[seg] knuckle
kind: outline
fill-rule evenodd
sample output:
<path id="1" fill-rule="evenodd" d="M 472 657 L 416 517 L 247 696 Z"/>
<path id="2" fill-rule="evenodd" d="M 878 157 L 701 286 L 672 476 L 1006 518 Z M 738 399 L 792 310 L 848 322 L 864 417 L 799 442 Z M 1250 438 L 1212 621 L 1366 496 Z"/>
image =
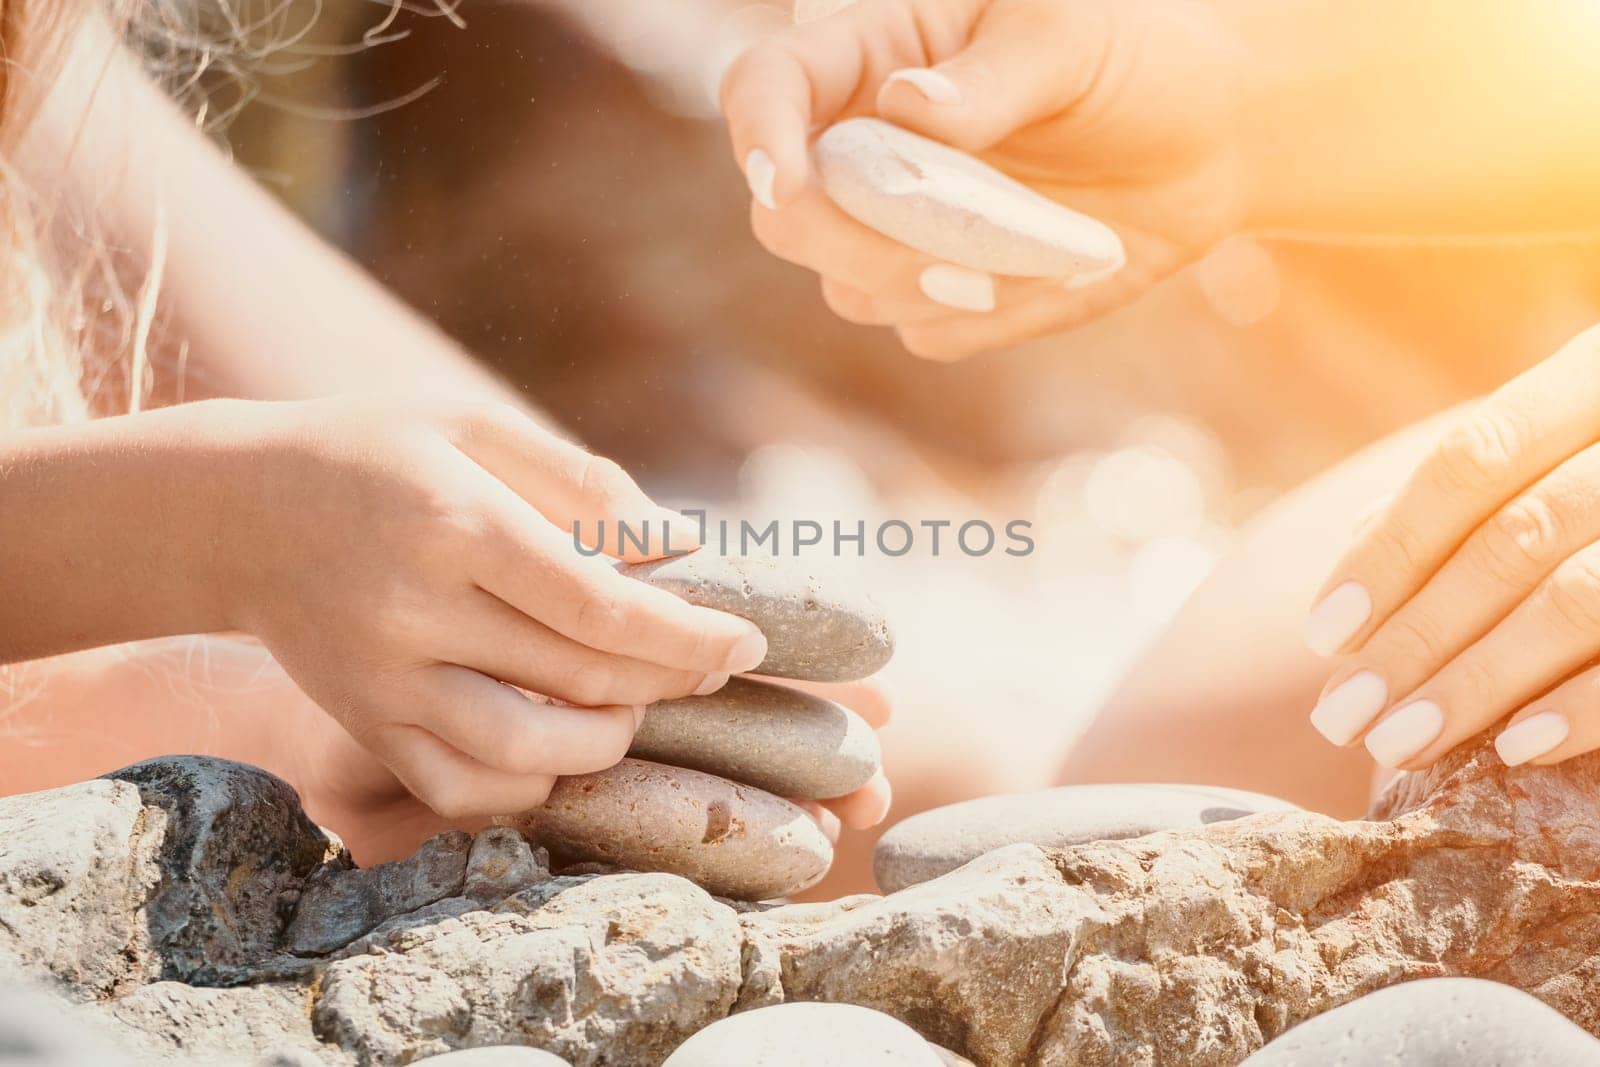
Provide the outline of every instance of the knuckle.
<path id="1" fill-rule="evenodd" d="M 1544 499 L 1531 495 L 1513 502 L 1495 515 L 1482 529 L 1479 539 L 1479 565 L 1491 577 L 1503 584 L 1520 584 L 1543 571 L 1559 548 L 1562 538 L 1561 520 L 1556 510 Z"/>
<path id="2" fill-rule="evenodd" d="M 1478 413 L 1446 434 L 1436 447 L 1432 471 L 1436 482 L 1447 491 L 1485 492 L 1501 484 L 1512 471 L 1519 455 L 1523 436 L 1518 418 L 1509 410 Z"/>
<path id="3" fill-rule="evenodd" d="M 585 499 L 616 503 L 621 501 L 635 487 L 632 479 L 618 463 L 606 457 L 585 453 L 577 478 L 578 493 Z"/>
<path id="4" fill-rule="evenodd" d="M 1368 535 L 1371 548 L 1381 558 L 1388 561 L 1402 573 L 1408 575 L 1415 575 L 1424 563 L 1425 552 L 1422 542 L 1409 524 L 1392 517 L 1373 527 Z"/>
<path id="5" fill-rule="evenodd" d="M 568 676 L 563 686 L 566 699 L 575 704 L 590 706 L 600 706 L 616 703 L 618 686 L 615 671 L 602 660 L 592 660 L 576 666 Z"/>
<path id="6" fill-rule="evenodd" d="M 1447 644 L 1436 620 L 1419 612 L 1407 612 L 1391 620 L 1385 627 L 1384 646 L 1389 651 L 1389 658 L 1398 658 L 1409 664 L 1425 666 L 1439 663 L 1448 654 Z"/>
<path id="7" fill-rule="evenodd" d="M 589 585 L 580 588 L 573 626 L 578 639 L 591 644 L 616 633 L 624 618 L 624 612 L 618 600 L 608 592 Z"/>
<path id="8" fill-rule="evenodd" d="M 1549 581 L 1547 594 L 1551 608 L 1563 622 L 1579 632 L 1587 634 L 1600 632 L 1600 556 L 1588 554 L 1569 561 L 1556 570 Z"/>
<path id="9" fill-rule="evenodd" d="M 1488 661 L 1480 657 L 1470 655 L 1463 658 L 1454 670 L 1455 676 L 1451 681 L 1452 696 L 1447 706 L 1461 709 L 1473 714 L 1484 714 L 1496 708 L 1499 697 L 1500 686 L 1496 672 Z"/>

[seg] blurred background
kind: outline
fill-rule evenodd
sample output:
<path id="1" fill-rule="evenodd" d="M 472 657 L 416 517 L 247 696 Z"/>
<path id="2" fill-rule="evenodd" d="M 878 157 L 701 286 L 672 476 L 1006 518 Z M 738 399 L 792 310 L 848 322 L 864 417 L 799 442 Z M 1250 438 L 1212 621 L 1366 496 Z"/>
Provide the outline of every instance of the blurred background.
<path id="1" fill-rule="evenodd" d="M 834 320 L 809 274 L 766 255 L 747 231 L 748 194 L 713 108 L 720 73 L 743 46 L 790 23 L 789 6 L 725 0 L 555 0 L 412 7 L 352 0 L 271 4 L 270 34 L 291 42 L 215 89 L 217 125 L 238 159 L 293 208 L 599 452 L 614 456 L 662 500 L 728 515 L 784 519 L 1031 520 L 1037 549 L 1030 557 L 909 554 L 848 562 L 891 612 L 901 644 L 889 674 L 901 707 L 884 740 L 898 799 L 891 819 L 974 794 L 1048 786 L 1067 748 L 1134 659 L 1227 549 L 1241 523 L 1296 483 L 1399 426 L 1491 388 L 1597 317 L 1591 249 L 1587 276 L 1577 249 L 1337 247 L 1233 239 L 1123 312 L 1070 335 L 948 366 L 913 359 L 888 332 Z M 855 835 L 819 897 L 861 887 L 872 835 Z"/>

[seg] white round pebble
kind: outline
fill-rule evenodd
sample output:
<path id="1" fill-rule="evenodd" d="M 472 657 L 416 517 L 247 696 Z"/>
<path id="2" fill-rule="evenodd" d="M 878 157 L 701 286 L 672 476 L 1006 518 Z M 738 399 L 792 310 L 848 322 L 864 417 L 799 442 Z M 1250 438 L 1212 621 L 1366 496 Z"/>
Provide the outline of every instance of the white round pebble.
<path id="1" fill-rule="evenodd" d="M 503 1045 L 490 1046 L 454 1051 L 427 1058 L 422 1061 L 433 1067 L 571 1067 L 568 1060 L 545 1051 L 524 1046 Z"/>
<path id="2" fill-rule="evenodd" d="M 668 1058 L 663 1067 L 942 1067 L 943 1061 L 917 1032 L 885 1013 L 849 1004 L 794 1002 L 743 1012 L 711 1024 L 691 1037 Z"/>

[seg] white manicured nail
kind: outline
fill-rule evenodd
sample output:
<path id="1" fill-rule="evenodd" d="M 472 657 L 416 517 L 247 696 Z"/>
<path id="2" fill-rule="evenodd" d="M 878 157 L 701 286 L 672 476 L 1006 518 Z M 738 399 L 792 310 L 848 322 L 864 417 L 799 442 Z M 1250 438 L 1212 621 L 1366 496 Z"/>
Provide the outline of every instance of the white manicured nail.
<path id="1" fill-rule="evenodd" d="M 1438 705 L 1429 700 L 1419 700 L 1398 709 L 1373 728 L 1366 737 L 1365 745 L 1376 761 L 1386 767 L 1395 768 L 1426 748 L 1439 736 L 1444 724 L 1444 715 Z"/>
<path id="2" fill-rule="evenodd" d="M 1371 615 L 1373 602 L 1364 587 L 1355 581 L 1347 581 L 1334 589 L 1311 610 L 1304 625 L 1304 640 L 1311 650 L 1322 656 L 1332 656 L 1358 631 Z"/>
<path id="3" fill-rule="evenodd" d="M 748 633 L 738 641 L 728 658 L 726 665 L 730 673 L 743 673 L 753 670 L 767 657 L 767 640 L 760 630 L 752 624 Z"/>
<path id="4" fill-rule="evenodd" d="M 710 695 L 724 687 L 728 682 L 730 677 L 729 673 L 712 673 L 705 676 L 699 686 L 693 691 L 693 695 L 700 696 Z"/>
<path id="5" fill-rule="evenodd" d="M 1065 278 L 1062 283 L 1066 289 L 1075 291 L 1086 288 L 1118 274 L 1125 264 L 1120 262 L 1108 267 L 1087 271 Z"/>
<path id="6" fill-rule="evenodd" d="M 905 68 L 892 73 L 886 81 L 891 82 L 899 81 L 910 85 L 931 103 L 943 105 L 959 103 L 961 99 L 959 88 L 948 76 L 935 70 L 924 68 Z"/>
<path id="7" fill-rule="evenodd" d="M 1544 711 L 1532 715 L 1507 727 L 1495 740 L 1495 747 L 1501 759 L 1509 766 L 1516 766 L 1549 753 L 1566 740 L 1570 732 L 1570 723 L 1564 715 L 1554 711 Z"/>
<path id="8" fill-rule="evenodd" d="M 1322 696 L 1310 715 L 1311 724 L 1330 741 L 1341 746 L 1353 741 L 1388 702 L 1387 686 L 1381 677 L 1370 671 L 1362 671 L 1353 675 Z"/>
<path id="9" fill-rule="evenodd" d="M 995 293 L 993 279 L 987 274 L 948 264 L 935 264 L 924 269 L 919 277 L 919 287 L 929 299 L 942 305 L 966 311 L 989 312 L 995 308 Z"/>
<path id="10" fill-rule="evenodd" d="M 769 210 L 776 210 L 775 191 L 776 167 L 770 156 L 762 149 L 758 148 L 751 151 L 746 158 L 744 171 L 750 191 L 756 201 Z"/>

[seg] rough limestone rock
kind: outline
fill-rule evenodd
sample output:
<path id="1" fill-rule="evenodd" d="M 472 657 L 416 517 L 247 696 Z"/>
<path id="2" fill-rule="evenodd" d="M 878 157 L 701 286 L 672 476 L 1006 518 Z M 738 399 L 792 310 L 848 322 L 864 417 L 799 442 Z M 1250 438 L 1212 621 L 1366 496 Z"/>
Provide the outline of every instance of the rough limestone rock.
<path id="1" fill-rule="evenodd" d="M 891 1016 L 855 1005 L 799 1002 L 772 1006 L 730 1016 L 696 1033 L 670 1056 L 663 1067 L 944 1067 L 939 1055 L 918 1033 Z"/>
<path id="2" fill-rule="evenodd" d="M 1516 1067 L 1600 1064 L 1600 1042 L 1536 998 L 1506 985 L 1476 979 L 1448 978 L 1409 982 L 1374 992 L 1295 1027 L 1244 1061 L 1245 1067 L 1368 1067 L 1379 1064 L 1402 1064 L 1406 1067 L 1455 1067 L 1470 1064 Z"/>
<path id="3" fill-rule="evenodd" d="M 686 555 L 622 567 L 622 572 L 699 605 L 727 612 L 752 621 L 768 639 L 768 654 L 755 672 L 772 676 L 819 681 L 846 681 L 867 677 L 882 668 L 893 654 L 893 642 L 883 610 L 865 593 L 844 583 L 824 583 L 797 561 L 751 556 L 719 556 L 705 549 Z"/>
<path id="4" fill-rule="evenodd" d="M 505 1043 L 527 1044 L 559 1054 L 579 1067 L 655 1067 L 688 1036 L 731 1011 L 741 983 L 741 939 L 736 913 L 684 879 L 662 874 L 629 874 L 589 878 L 558 877 L 523 891 L 495 908 L 401 931 L 371 952 L 333 962 L 325 974 L 313 1017 L 318 1033 L 373 1063 L 403 1062 L 456 1048 Z"/>
<path id="5" fill-rule="evenodd" d="M 68 1013 L 63 1002 L 41 990 L 8 978 L 0 982 L 0 1067 L 81 1067 L 92 1064 L 96 1067 L 129 1067 L 130 1063 L 97 1028 L 86 1024 L 80 1013 Z"/>
<path id="6" fill-rule="evenodd" d="M 333 865 L 325 866 L 307 881 L 286 935 L 289 950 L 298 955 L 322 955 L 342 947 L 389 919 L 462 893 L 473 836 L 458 831 L 434 836 L 407 859 L 364 869 L 342 869 Z"/>
<path id="7" fill-rule="evenodd" d="M 1103 276 L 1120 268 L 1126 259 L 1117 234 L 1101 222 L 1068 209 L 959 150 L 875 118 L 851 118 L 830 127 L 815 142 L 813 155 L 824 191 L 846 213 L 867 226 L 903 244 L 949 263 L 993 274 L 1071 279 Z"/>
<path id="8" fill-rule="evenodd" d="M 140 910 L 160 879 L 155 860 L 167 822 L 164 812 L 144 809 L 136 786 L 125 782 L 95 781 L 49 791 L 0 799 L 0 960 L 59 979 L 64 990 L 81 999 L 109 997 L 157 975 L 161 964 L 150 947 L 148 929 Z"/>
<path id="9" fill-rule="evenodd" d="M 220 984 L 249 977 L 256 968 L 278 954 L 290 900 L 297 896 L 307 877 L 330 857 L 330 841 L 302 812 L 296 792 L 286 783 L 261 769 L 226 760 L 198 757 L 160 757 L 115 772 L 107 777 L 136 786 L 146 810 L 157 809 L 166 815 L 158 860 L 160 883 L 143 909 L 153 946 L 161 958 L 161 977 L 203 984 Z"/>
<path id="10" fill-rule="evenodd" d="M 799 891 L 823 877 L 832 861 L 832 845 L 808 814 L 794 804 L 751 787 L 692 770 L 626 758 L 613 768 L 593 774 L 561 778 L 542 807 L 501 821 L 531 835 L 562 858 L 596 861 L 634 870 L 671 872 L 691 879 L 715 894 L 747 900 L 768 899 Z"/>
<path id="11" fill-rule="evenodd" d="M 141 1064 L 165 1064 L 187 1061 L 210 1064 L 250 1064 L 269 1052 L 288 1059 L 313 1057 L 311 1062 L 345 1064 L 353 1061 L 340 1050 L 323 1045 L 313 1033 L 308 1015 L 313 994 L 309 986 L 276 982 L 226 988 L 206 988 L 173 981 L 161 981 L 90 1009 L 97 1023 L 120 1036 L 119 1045 Z"/>
<path id="12" fill-rule="evenodd" d="M 881 766 L 881 751 L 874 731 L 858 715 L 835 703 L 785 686 L 736 677 L 715 693 L 659 702 L 649 707 L 630 748 L 630 755 L 650 761 L 695 769 L 739 781 L 785 797 L 828 798 L 844 795 L 864 785 Z"/>
<path id="13" fill-rule="evenodd" d="M 1029 843 L 1044 847 L 1061 847 L 1093 841 L 1130 838 L 1165 830 L 1203 826 L 1265 811 L 1297 809 L 1293 804 L 1272 796 L 1220 787 L 1158 784 L 1063 786 L 1035 792 L 991 796 L 925 811 L 896 824 L 881 838 L 874 851 L 874 877 L 881 890 L 892 892 L 942 875 L 987 852 L 1013 843 Z"/>

